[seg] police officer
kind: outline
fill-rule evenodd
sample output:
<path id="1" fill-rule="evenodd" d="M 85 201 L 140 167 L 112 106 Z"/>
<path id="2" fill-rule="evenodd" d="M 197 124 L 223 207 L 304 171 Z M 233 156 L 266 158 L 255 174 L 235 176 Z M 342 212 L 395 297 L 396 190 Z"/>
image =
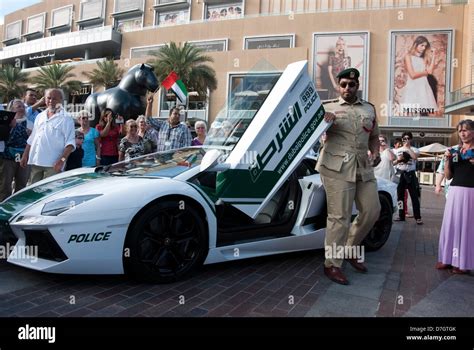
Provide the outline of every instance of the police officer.
<path id="1" fill-rule="evenodd" d="M 345 285 L 349 283 L 340 269 L 345 258 L 358 272 L 368 272 L 366 268 L 360 259 L 364 256 L 353 256 L 360 251 L 357 247 L 365 237 L 379 217 L 380 210 L 376 182 L 369 157 L 375 158 L 378 154 L 379 146 L 378 136 L 379 132 L 376 117 L 375 107 L 371 104 L 356 97 L 359 86 L 359 71 L 353 68 L 349 68 L 342 71 L 337 75 L 340 97 L 336 99 L 325 102 L 324 107 L 326 111 L 325 120 L 333 123 L 326 133 L 326 140 L 322 147 L 316 168 L 319 172 L 327 195 L 327 208 L 328 212 L 325 245 L 325 275 L 334 282 Z M 354 200 L 359 214 L 351 224 L 352 207 Z"/>

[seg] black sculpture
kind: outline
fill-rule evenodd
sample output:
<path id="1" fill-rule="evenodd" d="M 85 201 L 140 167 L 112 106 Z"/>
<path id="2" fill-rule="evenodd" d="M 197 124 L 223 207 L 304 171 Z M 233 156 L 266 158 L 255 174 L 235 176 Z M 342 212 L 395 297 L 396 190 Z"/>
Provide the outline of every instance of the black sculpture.
<path id="1" fill-rule="evenodd" d="M 85 109 L 91 112 L 94 117 L 93 125 L 98 123 L 102 111 L 108 108 L 112 110 L 117 114 L 123 116 L 125 120 L 136 117 L 145 113 L 146 105 L 145 98 L 147 91 L 156 92 L 159 88 L 159 82 L 153 71 L 153 67 L 147 64 L 137 64 L 131 68 L 121 80 L 118 86 L 108 89 L 103 92 L 90 94 L 85 103 Z"/>

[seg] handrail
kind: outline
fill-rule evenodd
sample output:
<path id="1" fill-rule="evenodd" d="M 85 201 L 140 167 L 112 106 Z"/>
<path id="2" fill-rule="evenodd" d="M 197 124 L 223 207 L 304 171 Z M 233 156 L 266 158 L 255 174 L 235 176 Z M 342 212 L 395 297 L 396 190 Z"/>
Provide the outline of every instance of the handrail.
<path id="1" fill-rule="evenodd" d="M 449 97 L 448 105 L 449 103 L 449 105 L 458 103 L 459 102 L 473 98 L 474 98 L 474 84 L 469 84 L 457 90 L 450 92 Z"/>

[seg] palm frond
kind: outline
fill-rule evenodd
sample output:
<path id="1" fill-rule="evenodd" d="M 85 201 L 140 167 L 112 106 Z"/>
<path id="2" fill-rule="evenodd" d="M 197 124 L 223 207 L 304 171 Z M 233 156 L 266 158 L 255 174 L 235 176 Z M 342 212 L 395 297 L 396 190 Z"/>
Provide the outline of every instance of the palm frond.
<path id="1" fill-rule="evenodd" d="M 83 73 L 90 79 L 91 83 L 95 86 L 102 86 L 106 89 L 110 88 L 118 84 L 124 73 L 124 70 L 117 65 L 112 58 L 102 61 L 97 61 L 97 68 L 95 68 L 90 72 Z"/>
<path id="2" fill-rule="evenodd" d="M 7 102 L 13 99 L 21 97 L 26 87 L 26 83 L 28 82 L 28 73 L 22 72 L 20 68 L 17 68 L 10 65 L 6 65 L 0 69 L 0 95 L 2 98 L 0 102 Z"/>
<path id="3" fill-rule="evenodd" d="M 39 73 L 31 79 L 32 83 L 36 84 L 37 88 L 43 90 L 50 88 L 60 88 L 67 92 L 68 92 L 80 89 L 81 82 L 74 80 L 68 80 L 71 78 L 75 77 L 75 74 L 70 72 L 73 70 L 73 66 L 55 64 L 53 65 L 40 67 Z"/>

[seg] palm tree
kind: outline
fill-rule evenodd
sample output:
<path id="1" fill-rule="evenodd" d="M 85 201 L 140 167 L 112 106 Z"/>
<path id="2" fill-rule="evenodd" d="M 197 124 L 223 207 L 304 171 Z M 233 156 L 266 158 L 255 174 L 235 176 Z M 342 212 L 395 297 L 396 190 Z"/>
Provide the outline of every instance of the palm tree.
<path id="1" fill-rule="evenodd" d="M 28 81 L 28 73 L 22 72 L 20 68 L 17 68 L 10 65 L 6 65 L 0 69 L 0 103 L 9 101 L 15 98 L 21 98 L 22 95 L 27 85 L 25 85 Z"/>
<path id="2" fill-rule="evenodd" d="M 77 80 L 69 80 L 67 79 L 75 77 L 75 74 L 70 71 L 74 69 L 72 66 L 56 64 L 52 64 L 54 65 L 40 67 L 38 75 L 37 75 L 30 80 L 34 83 L 38 89 L 45 90 L 49 88 L 60 88 L 67 92 L 78 91 L 81 87 L 81 82 Z"/>
<path id="3" fill-rule="evenodd" d="M 91 72 L 85 72 L 84 75 L 88 77 L 91 83 L 95 86 L 102 86 L 106 89 L 116 86 L 121 79 L 124 73 L 124 70 L 118 66 L 118 64 L 114 62 L 113 58 L 109 58 L 102 61 L 98 61 L 97 64 L 98 68 L 94 68 Z"/>
<path id="4" fill-rule="evenodd" d="M 161 48 L 158 52 L 154 53 L 155 58 L 148 62 L 153 66 L 159 80 L 163 81 L 171 71 L 175 71 L 181 80 L 182 80 L 188 91 L 195 91 L 204 98 L 206 98 L 208 89 L 211 91 L 217 89 L 217 82 L 215 70 L 205 63 L 214 61 L 211 57 L 203 54 L 204 50 L 196 47 L 186 42 L 182 47 L 175 44 L 175 42 L 170 42 L 169 44 Z"/>

